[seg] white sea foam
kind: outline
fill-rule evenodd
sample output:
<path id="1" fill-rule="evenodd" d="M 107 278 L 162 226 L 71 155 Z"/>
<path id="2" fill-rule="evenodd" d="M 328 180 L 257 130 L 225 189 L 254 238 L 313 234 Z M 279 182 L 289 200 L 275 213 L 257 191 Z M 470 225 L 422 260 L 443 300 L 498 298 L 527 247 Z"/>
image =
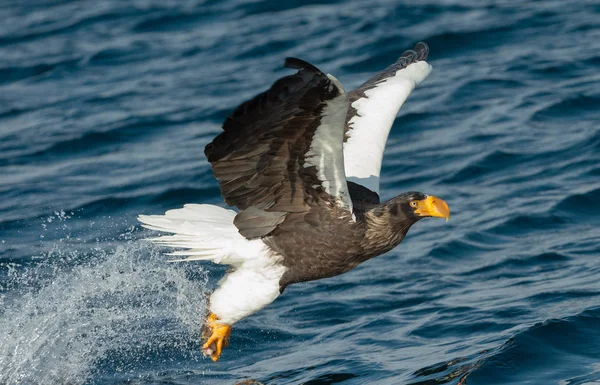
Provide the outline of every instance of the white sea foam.
<path id="1" fill-rule="evenodd" d="M 205 311 L 206 275 L 197 264 L 168 264 L 164 256 L 146 241 L 122 241 L 110 251 L 100 248 L 91 251 L 79 252 L 62 243 L 33 267 L 10 269 L 7 281 L 2 283 L 5 295 L 0 297 L 0 384 L 33 383 L 37 384 L 82 383 L 99 373 L 104 377 L 107 373 L 125 373 L 144 363 L 154 365 L 169 361 L 169 355 L 185 355 L 192 359 L 200 357 L 199 340 L 200 322 Z"/>

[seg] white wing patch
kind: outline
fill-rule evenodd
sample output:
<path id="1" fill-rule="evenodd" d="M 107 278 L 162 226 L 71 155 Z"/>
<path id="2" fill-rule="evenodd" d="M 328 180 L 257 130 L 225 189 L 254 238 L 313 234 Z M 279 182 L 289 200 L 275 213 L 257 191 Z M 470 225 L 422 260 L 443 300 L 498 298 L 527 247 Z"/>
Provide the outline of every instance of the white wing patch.
<path id="1" fill-rule="evenodd" d="M 353 208 L 348 189 L 345 170 L 343 146 L 343 140 L 346 116 L 348 109 L 348 99 L 342 84 L 333 76 L 328 73 L 328 77 L 339 90 L 341 94 L 328 102 L 322 113 L 321 123 L 314 133 L 309 151 L 305 155 L 306 167 L 314 166 L 317 170 L 317 175 L 327 193 L 336 198 L 338 205 L 346 209 L 352 213 Z"/>
<path id="2" fill-rule="evenodd" d="M 388 78 L 365 92 L 365 97 L 359 99 L 352 103 L 352 107 L 357 110 L 357 115 L 350 120 L 349 138 L 344 145 L 345 171 L 348 180 L 361 185 L 379 194 L 379 180 L 383 154 L 390 129 L 400 108 L 416 86 L 422 82 L 431 72 L 432 68 L 426 61 L 419 61 L 397 71 L 395 75 Z"/>

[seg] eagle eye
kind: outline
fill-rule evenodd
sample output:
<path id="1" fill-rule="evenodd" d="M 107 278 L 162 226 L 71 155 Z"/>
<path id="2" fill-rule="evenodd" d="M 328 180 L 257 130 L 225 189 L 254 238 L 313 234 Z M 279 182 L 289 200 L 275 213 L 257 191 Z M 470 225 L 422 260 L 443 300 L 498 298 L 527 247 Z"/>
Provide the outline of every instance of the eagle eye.
<path id="1" fill-rule="evenodd" d="M 415 201 L 411 201 L 410 204 L 412 207 L 417 207 L 418 203 Z"/>

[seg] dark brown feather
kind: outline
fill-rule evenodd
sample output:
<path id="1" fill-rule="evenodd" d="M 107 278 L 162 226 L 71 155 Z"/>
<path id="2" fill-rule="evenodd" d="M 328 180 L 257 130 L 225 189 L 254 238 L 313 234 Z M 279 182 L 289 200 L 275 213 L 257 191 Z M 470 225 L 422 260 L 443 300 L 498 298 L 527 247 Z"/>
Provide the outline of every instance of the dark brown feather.
<path id="1" fill-rule="evenodd" d="M 280 282 L 281 291 L 285 289 L 289 284 L 331 277 L 347 272 L 360 264 L 397 246 L 404 238 L 412 224 L 421 218 L 410 214 L 411 210 L 409 206 L 410 197 L 402 195 L 381 204 L 370 204 L 359 206 L 356 222 L 344 212 L 339 212 L 336 206 L 331 210 L 313 210 L 309 213 L 294 213 L 288 214 L 285 221 L 263 240 L 271 249 L 284 257 L 282 263 L 288 268 Z M 393 210 L 400 206 L 406 209 Z"/>
<path id="2" fill-rule="evenodd" d="M 329 207 L 333 199 L 322 187 L 323 181 L 319 179 L 316 167 L 306 163 L 305 157 L 323 117 L 323 109 L 327 107 L 327 103 L 344 94 L 329 78 L 314 66 L 298 59 L 288 58 L 285 63 L 287 67 L 300 69 L 296 74 L 284 77 L 275 82 L 271 88 L 239 106 L 225 121 L 222 133 L 206 146 L 205 151 L 226 203 L 241 210 L 234 222 L 242 234 L 250 239 L 267 235 L 283 222 L 287 213 L 307 213 L 312 209 Z M 344 96 L 344 112 L 348 102 Z M 340 136 L 343 122 L 340 120 Z"/>

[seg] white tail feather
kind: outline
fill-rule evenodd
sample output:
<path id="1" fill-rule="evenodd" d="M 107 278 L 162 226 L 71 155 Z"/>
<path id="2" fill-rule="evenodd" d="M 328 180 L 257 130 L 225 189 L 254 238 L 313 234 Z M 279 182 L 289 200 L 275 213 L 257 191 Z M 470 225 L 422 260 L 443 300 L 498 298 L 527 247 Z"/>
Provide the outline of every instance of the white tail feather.
<path id="1" fill-rule="evenodd" d="M 148 229 L 175 234 L 148 239 L 158 245 L 188 249 L 173 252 L 168 255 L 188 257 L 181 259 L 171 260 L 171 262 L 202 260 L 207 260 L 220 264 L 226 264 L 237 266 L 244 264 L 260 264 L 264 259 L 266 248 L 265 244 L 259 240 L 250 241 L 241 236 L 233 223 L 236 212 L 218 206 L 202 204 L 187 204 L 183 208 L 166 211 L 165 215 L 139 215 L 138 220 Z"/>
<path id="2" fill-rule="evenodd" d="M 249 315 L 254 313 L 273 301 L 280 293 L 279 282 L 286 269 L 280 262 L 282 257 L 269 249 L 261 239 L 249 240 L 240 235 L 233 222 L 236 212 L 218 206 L 201 204 L 189 204 L 180 209 L 170 210 L 163 215 L 141 215 L 137 218 L 142 222 L 144 227 L 173 234 L 149 239 L 159 245 L 186 249 L 172 252 L 170 255 L 187 258 L 172 260 L 172 262 L 203 260 L 211 261 L 215 263 L 232 265 L 235 269 L 224 277 L 210 298 L 210 312 L 218 315 L 220 322 L 230 325 Z"/>

